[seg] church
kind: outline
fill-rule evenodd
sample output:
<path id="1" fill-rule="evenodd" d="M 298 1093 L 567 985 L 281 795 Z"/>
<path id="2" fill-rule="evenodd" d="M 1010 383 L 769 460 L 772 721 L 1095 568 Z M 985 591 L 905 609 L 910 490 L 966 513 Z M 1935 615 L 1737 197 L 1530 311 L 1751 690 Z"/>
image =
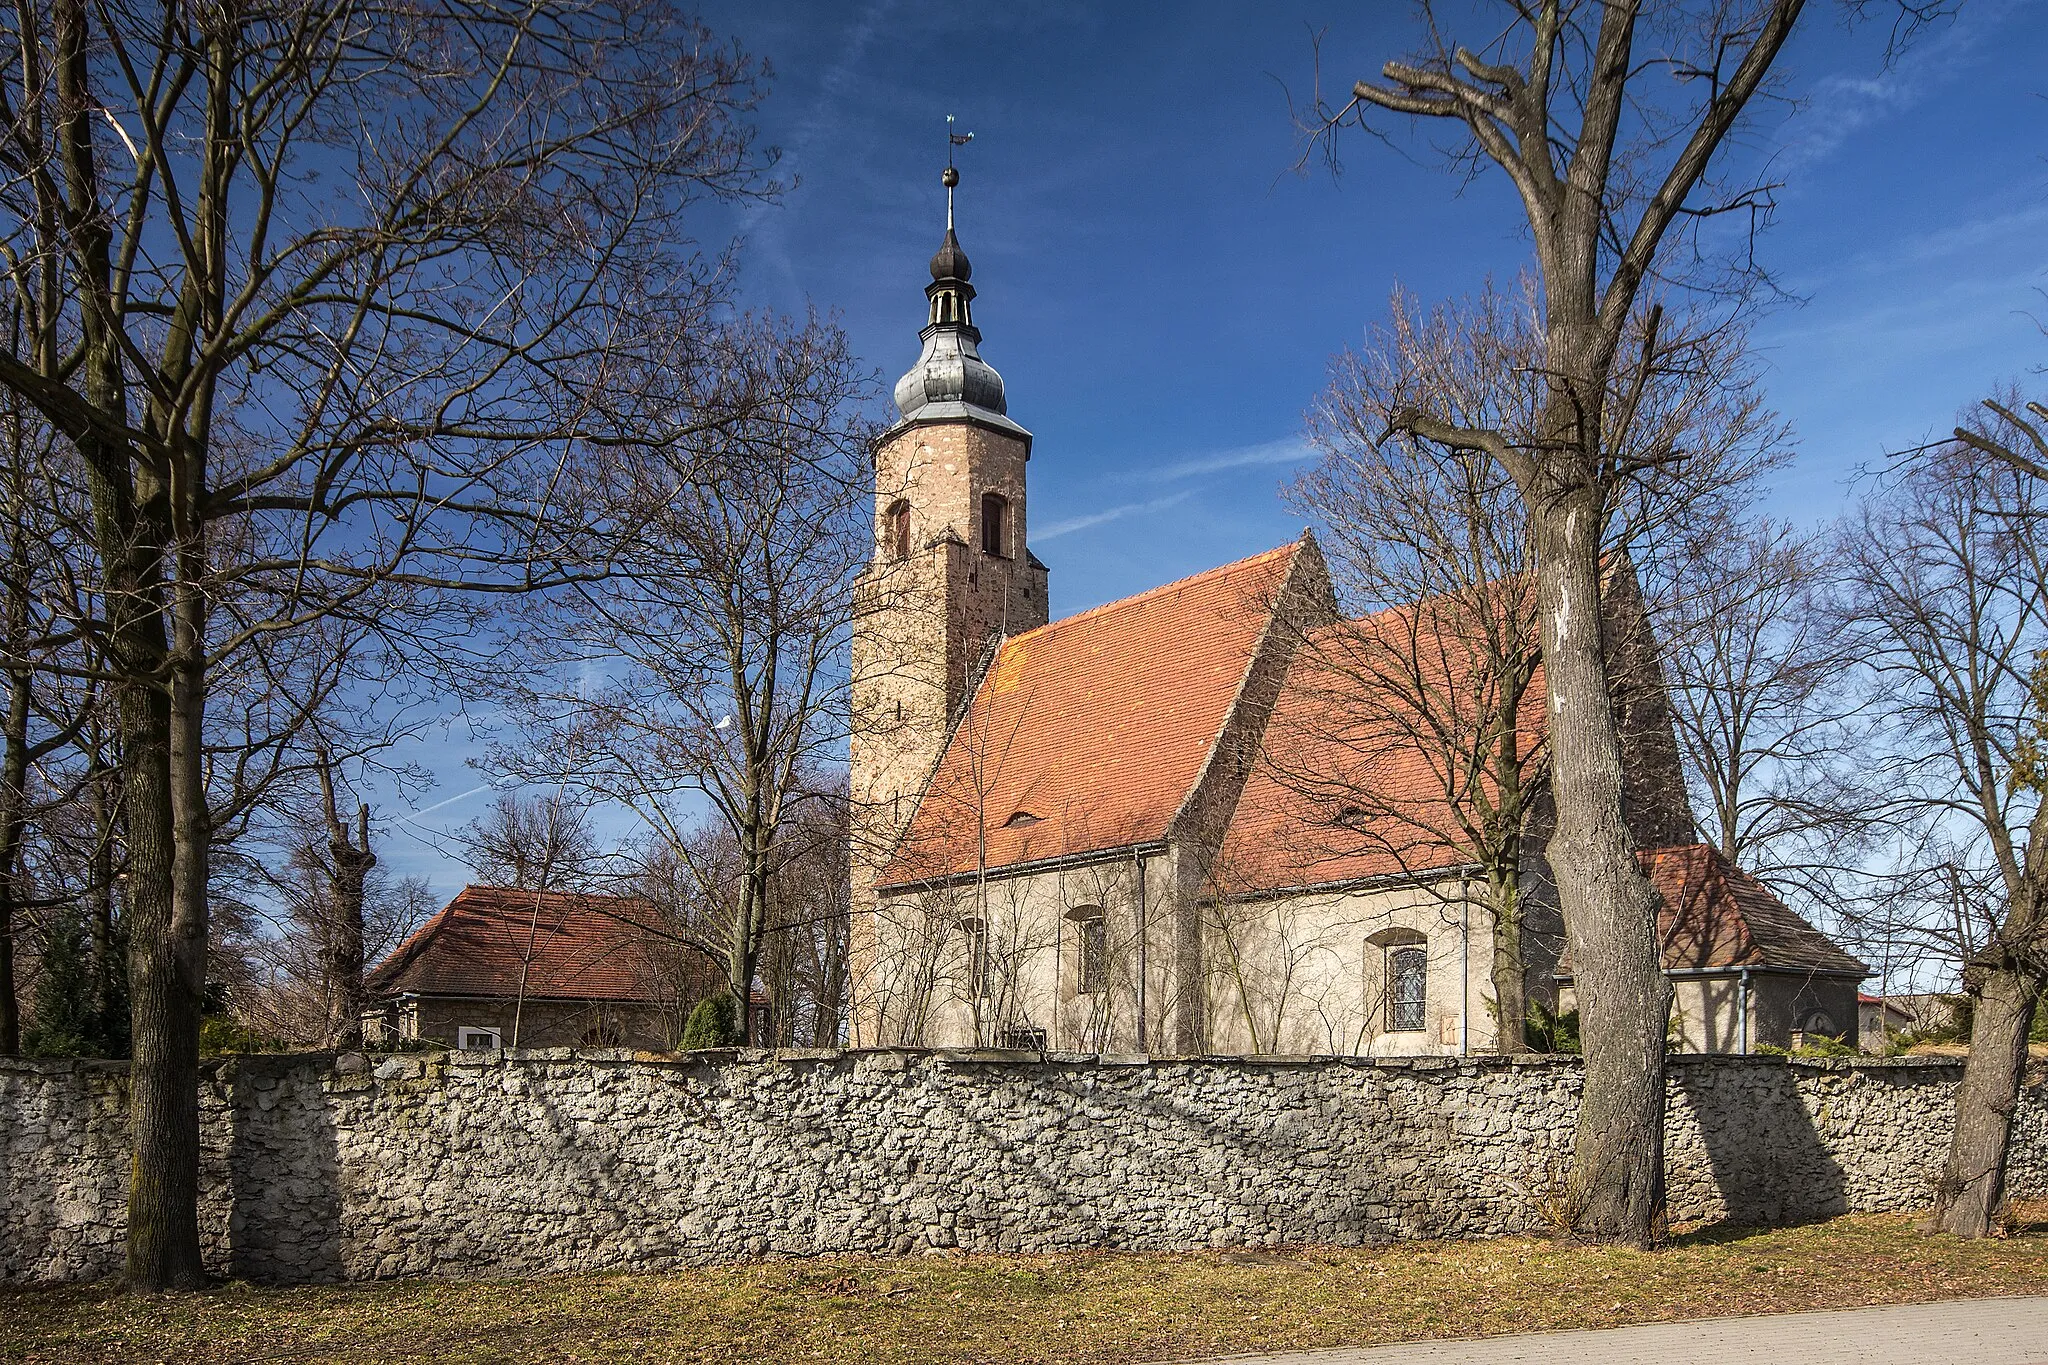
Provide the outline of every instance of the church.
<path id="1" fill-rule="evenodd" d="M 1029 548 L 1027 475 L 1033 435 L 1010 416 L 1003 378 L 981 357 L 970 262 L 954 229 L 949 166 L 947 229 L 931 265 L 921 353 L 893 390 L 900 417 L 875 448 L 875 550 L 859 585 L 854 639 L 850 787 L 854 808 L 851 1041 L 856 1046 L 943 1046 L 1165 1055 L 1458 1055 L 1501 1050 L 1490 900 L 1452 844 L 1357 829 L 1366 816 L 1293 775 L 1339 764 L 1329 691 L 1300 623 L 1343 624 L 1314 536 L 1056 621 L 1049 619 L 1048 568 Z M 1656 710 L 1630 763 L 1648 777 L 1637 842 L 1664 903 L 1659 927 L 1676 996 L 1674 1044 L 1700 1051 L 1736 1051 L 1853 1031 L 1864 967 L 1694 834 L 1666 711 Z M 1525 995 L 1557 1009 L 1570 1007 L 1569 966 L 1544 862 L 1541 810 L 1532 818 L 1521 900 Z M 1369 782 L 1428 788 L 1420 758 L 1395 746 L 1371 756 Z M 1538 675 L 1522 723 L 1540 733 L 1545 712 Z"/>

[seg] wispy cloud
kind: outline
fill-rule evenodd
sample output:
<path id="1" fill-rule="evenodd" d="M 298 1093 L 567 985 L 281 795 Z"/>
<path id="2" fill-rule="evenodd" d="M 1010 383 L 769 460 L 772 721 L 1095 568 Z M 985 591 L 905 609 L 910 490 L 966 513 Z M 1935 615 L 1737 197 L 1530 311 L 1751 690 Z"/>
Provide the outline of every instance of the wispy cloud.
<path id="1" fill-rule="evenodd" d="M 1125 504 L 1055 522 L 1044 528 L 1033 528 L 1030 538 L 1034 544 L 1114 521 L 1130 515 L 1162 510 L 1186 500 L 1194 490 L 1184 490 L 1158 498 Z"/>
<path id="2" fill-rule="evenodd" d="M 1289 437 L 1273 441 L 1190 456 L 1162 465 L 1132 469 L 1117 476 L 1118 482 L 1172 483 L 1245 468 L 1299 464 L 1313 453 L 1300 437 Z"/>
<path id="3" fill-rule="evenodd" d="M 1977 46 L 2003 24 L 2013 8 L 2010 0 L 1993 0 L 1953 18 L 1946 27 L 1911 46 L 1889 69 L 1872 76 L 1829 75 L 1816 82 L 1809 97 L 1785 127 L 1786 140 L 1775 170 L 1782 173 L 1805 168 L 1828 158 L 1847 140 L 1869 126 L 1907 112 L 1965 69 Z"/>
<path id="4" fill-rule="evenodd" d="M 1961 254 L 1978 255 L 1987 247 L 2009 244 L 2031 250 L 2038 245 L 2040 232 L 2048 225 L 2048 204 L 2028 204 L 1896 239 L 1882 250 L 1863 254 L 1854 263 L 1868 270 L 1896 271 L 1904 263 L 1934 261 Z"/>
<path id="5" fill-rule="evenodd" d="M 836 44 L 839 56 L 819 82 L 818 94 L 784 146 L 777 172 L 786 179 L 801 177 L 808 153 L 820 137 L 835 129 L 843 120 L 848 99 L 860 91 L 859 75 L 869 47 L 882 27 L 895 0 L 873 0 Z M 796 266 L 787 246 L 787 221 L 782 202 L 757 201 L 743 210 L 739 218 L 740 235 L 747 240 L 751 253 L 768 264 L 793 296 L 803 296 Z"/>

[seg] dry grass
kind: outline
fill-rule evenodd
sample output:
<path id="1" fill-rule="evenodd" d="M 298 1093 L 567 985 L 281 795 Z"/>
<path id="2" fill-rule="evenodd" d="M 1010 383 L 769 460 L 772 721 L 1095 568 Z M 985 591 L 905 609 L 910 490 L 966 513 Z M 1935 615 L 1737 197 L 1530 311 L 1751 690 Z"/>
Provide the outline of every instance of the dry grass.
<path id="1" fill-rule="evenodd" d="M 192 1297 L 125 1297 L 102 1287 L 0 1292 L 0 1360 L 31 1362 L 342 1362 L 857 1361 L 867 1365 L 932 1362 L 1130 1362 L 1249 1350 L 1374 1343 L 1947 1298 L 2048 1292 L 2048 1205 L 2028 1209 L 2014 1238 L 1976 1243 L 1918 1236 L 1905 1216 L 1859 1216 L 1765 1233 L 1708 1228 L 1656 1254 L 1576 1247 L 1526 1239 L 1248 1252 L 786 1261 L 695 1270 L 664 1276 L 586 1276 L 515 1282 L 415 1283 L 265 1290 L 237 1284 Z"/>

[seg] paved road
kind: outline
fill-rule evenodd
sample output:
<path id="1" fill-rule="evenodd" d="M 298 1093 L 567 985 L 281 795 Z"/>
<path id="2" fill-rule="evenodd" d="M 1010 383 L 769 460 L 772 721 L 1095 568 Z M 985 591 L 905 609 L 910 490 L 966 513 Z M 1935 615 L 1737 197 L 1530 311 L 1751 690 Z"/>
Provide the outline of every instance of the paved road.
<path id="1" fill-rule="evenodd" d="M 1372 1348 L 1340 1348 L 1278 1354 L 1233 1356 L 1189 1365 L 1390 1365 L 1684 1365 L 1690 1362 L 1768 1362 L 1785 1365 L 2048 1365 L 2048 1296 L 1975 1300 L 1698 1321 Z"/>

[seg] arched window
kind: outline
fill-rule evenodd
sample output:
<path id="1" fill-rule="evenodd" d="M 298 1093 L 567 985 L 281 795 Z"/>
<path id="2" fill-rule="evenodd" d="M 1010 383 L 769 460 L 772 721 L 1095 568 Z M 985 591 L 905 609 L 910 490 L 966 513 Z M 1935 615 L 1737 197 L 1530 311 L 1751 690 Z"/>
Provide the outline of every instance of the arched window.
<path id="1" fill-rule="evenodd" d="M 985 553 L 998 556 L 1007 555 L 1006 545 L 1008 500 L 999 493 L 986 492 L 981 499 L 982 548 Z"/>
<path id="2" fill-rule="evenodd" d="M 1806 1033 L 1832 1036 L 1841 1032 L 1831 1016 L 1824 1008 L 1813 1008 L 1802 1016 L 1797 1026 L 1798 1031 Z"/>
<path id="3" fill-rule="evenodd" d="M 1421 946 L 1401 946 L 1388 951 L 1388 984 L 1387 1027 L 1389 1031 L 1404 1032 L 1422 1031 L 1426 1028 L 1427 984 L 1427 952 Z"/>
<path id="4" fill-rule="evenodd" d="M 1108 988 L 1108 950 L 1105 918 L 1100 906 L 1083 906 L 1070 912 L 1068 918 L 1074 922 L 1077 936 L 1075 987 L 1078 994 L 1100 994 Z"/>
<path id="5" fill-rule="evenodd" d="M 910 553 L 910 506 L 906 499 L 897 499 L 884 514 L 883 540 L 888 557 L 895 560 L 906 559 Z"/>

